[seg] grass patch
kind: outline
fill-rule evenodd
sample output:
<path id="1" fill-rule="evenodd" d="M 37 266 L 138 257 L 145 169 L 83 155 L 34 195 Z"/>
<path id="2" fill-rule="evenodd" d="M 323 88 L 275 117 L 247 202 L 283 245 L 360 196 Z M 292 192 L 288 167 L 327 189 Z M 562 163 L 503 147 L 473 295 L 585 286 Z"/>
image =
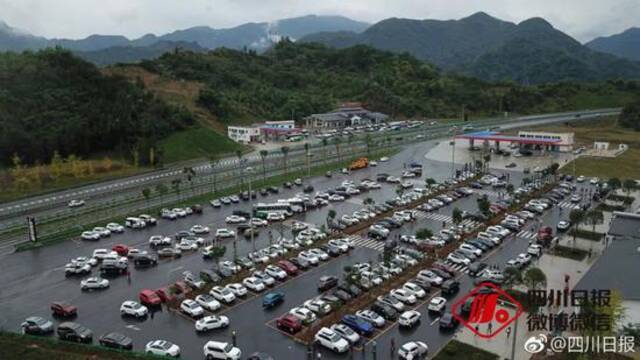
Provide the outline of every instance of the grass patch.
<path id="1" fill-rule="evenodd" d="M 606 178 L 616 177 L 620 179 L 640 179 L 640 166 L 637 165 L 640 163 L 640 149 L 636 148 L 629 148 L 626 152 L 615 158 L 602 158 L 586 156 L 580 157 L 575 160 L 575 165 L 576 173 L 582 175 L 589 177 L 596 176 Z M 562 173 L 573 174 L 573 164 L 570 162 L 560 170 Z"/>
<path id="2" fill-rule="evenodd" d="M 567 246 L 557 245 L 550 250 L 550 254 L 553 255 L 570 259 L 580 261 L 584 260 L 588 255 L 588 251 L 576 248 L 569 247 Z"/>
<path id="3" fill-rule="evenodd" d="M 18 359 L 41 360 L 75 360 L 98 359 L 115 360 L 138 359 L 158 359 L 158 357 L 130 351 L 119 351 L 109 349 L 95 345 L 84 345 L 59 341 L 54 338 L 47 338 L 30 336 L 4 332 L 0 332 L 0 359 Z"/>
<path id="4" fill-rule="evenodd" d="M 575 236 L 584 239 L 595 241 L 599 241 L 603 239 L 604 234 L 588 230 L 580 229 L 572 229 L 568 234 L 572 236 Z"/>
<path id="5" fill-rule="evenodd" d="M 243 150 L 243 146 L 216 132 L 210 128 L 199 126 L 183 131 L 175 133 L 160 142 L 165 155 L 164 161 L 166 164 L 193 159 L 206 157 L 212 154 L 220 155 L 233 153 L 237 150 Z"/>
<path id="6" fill-rule="evenodd" d="M 635 197 L 621 195 L 615 194 L 610 194 L 608 197 L 609 200 L 618 201 L 622 202 L 626 205 L 630 205 L 635 201 Z"/>
<path id="7" fill-rule="evenodd" d="M 456 340 L 451 340 L 432 360 L 457 360 L 461 359 L 474 360 L 498 360 L 499 356 L 490 352 Z"/>
<path id="8" fill-rule="evenodd" d="M 609 212 L 618 211 L 625 211 L 626 207 L 622 205 L 614 205 L 602 203 L 600 203 L 596 208 L 596 210 Z"/>

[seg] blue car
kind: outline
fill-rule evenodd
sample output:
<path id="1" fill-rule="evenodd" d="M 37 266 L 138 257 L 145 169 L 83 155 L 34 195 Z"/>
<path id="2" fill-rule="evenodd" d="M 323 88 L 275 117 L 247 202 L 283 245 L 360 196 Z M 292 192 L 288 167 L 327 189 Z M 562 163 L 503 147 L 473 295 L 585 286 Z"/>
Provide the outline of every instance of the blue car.
<path id="1" fill-rule="evenodd" d="M 284 301 L 284 293 L 280 292 L 270 292 L 272 293 L 268 293 L 264 296 L 262 304 L 263 308 L 271 308 L 276 306 Z"/>
<path id="2" fill-rule="evenodd" d="M 344 315 L 341 321 L 344 324 L 348 326 L 356 332 L 361 335 L 366 336 L 373 334 L 374 330 L 374 326 L 369 322 L 358 317 L 354 315 Z"/>

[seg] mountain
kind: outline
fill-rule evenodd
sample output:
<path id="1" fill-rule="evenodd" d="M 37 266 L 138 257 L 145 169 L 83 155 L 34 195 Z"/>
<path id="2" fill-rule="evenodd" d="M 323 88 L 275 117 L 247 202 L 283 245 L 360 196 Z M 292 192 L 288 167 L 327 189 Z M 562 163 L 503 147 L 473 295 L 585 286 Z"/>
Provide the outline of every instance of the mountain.
<path id="1" fill-rule="evenodd" d="M 184 50 L 196 52 L 204 52 L 208 50 L 194 42 L 170 41 L 161 40 L 146 46 L 115 46 L 93 51 L 76 51 L 77 55 L 86 60 L 100 66 L 109 65 L 117 63 L 133 63 L 148 59 L 154 59 L 167 52 Z"/>
<path id="2" fill-rule="evenodd" d="M 397 52 L 408 52 L 445 70 L 458 72 L 488 80 L 512 80 L 527 83 L 537 83 L 567 80 L 595 80 L 613 78 L 640 78 L 640 64 L 591 50 L 557 29 L 542 18 L 533 18 L 517 24 L 500 20 L 481 12 L 459 20 L 437 20 L 387 19 L 373 25 L 362 33 L 336 32 L 327 32 L 309 35 L 299 40 L 305 42 L 319 42 L 333 47 L 344 48 L 359 44 L 369 45 L 379 49 Z"/>
<path id="3" fill-rule="evenodd" d="M 597 51 L 608 53 L 621 57 L 633 60 L 640 61 L 640 28 L 635 27 L 627 30 L 621 33 L 607 37 L 599 37 L 585 44 L 585 46 Z"/>
<path id="4" fill-rule="evenodd" d="M 288 37 L 294 40 L 314 32 L 333 31 L 347 31 L 360 32 L 367 28 L 369 24 L 338 16 L 323 16 L 310 15 L 301 17 L 278 20 L 272 23 L 263 22 L 259 23 L 248 23 L 225 29 L 216 29 L 206 26 L 199 26 L 176 31 L 159 36 L 152 34 L 146 34 L 140 38 L 131 40 L 123 36 L 115 35 L 92 35 L 83 39 L 74 40 L 70 39 L 49 39 L 34 36 L 25 32 L 17 30 L 0 21 L 0 50 L 20 51 L 29 49 L 33 50 L 48 47 L 59 46 L 73 51 L 84 52 L 96 51 L 114 47 L 130 47 L 149 46 L 159 42 L 196 43 L 203 48 L 212 49 L 220 47 L 225 47 L 236 49 L 248 48 L 260 51 L 266 50 L 283 37 Z M 113 50 L 114 54 L 122 50 Z M 152 48 L 144 51 L 153 52 Z"/>

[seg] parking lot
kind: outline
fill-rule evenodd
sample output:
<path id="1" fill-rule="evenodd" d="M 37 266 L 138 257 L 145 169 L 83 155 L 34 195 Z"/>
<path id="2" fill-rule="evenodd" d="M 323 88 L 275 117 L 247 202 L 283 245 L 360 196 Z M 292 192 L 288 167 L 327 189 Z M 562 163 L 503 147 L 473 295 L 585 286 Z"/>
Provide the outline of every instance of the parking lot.
<path id="1" fill-rule="evenodd" d="M 160 259 L 158 266 L 145 269 L 131 269 L 130 276 L 112 277 L 109 289 L 82 293 L 79 283 L 83 277 L 64 277 L 64 265 L 71 259 L 80 256 L 90 256 L 95 248 L 108 248 L 119 243 L 149 251 L 148 240 L 150 236 L 160 234 L 169 236 L 198 224 L 210 226 L 211 230 L 233 226 L 224 223 L 233 210 L 251 211 L 251 202 L 241 202 L 215 209 L 205 203 L 203 214 L 195 214 L 176 220 L 159 219 L 156 226 L 141 230 L 129 230 L 95 242 L 71 241 L 51 247 L 2 257 L 4 269 L 0 277 L 4 285 L 0 300 L 0 308 L 4 314 L 0 326 L 6 330 L 19 330 L 19 324 L 28 316 L 50 317 L 49 304 L 56 300 L 64 300 L 78 306 L 77 321 L 94 331 L 94 342 L 104 333 L 116 331 L 131 337 L 137 350 L 142 350 L 149 340 L 164 339 L 180 345 L 183 358 L 198 359 L 203 357 L 202 347 L 207 340 L 232 341 L 232 331 L 244 357 L 256 351 L 267 352 L 277 359 L 304 359 L 308 349 L 274 327 L 274 320 L 292 308 L 318 295 L 316 285 L 321 277 L 330 275 L 341 278 L 345 267 L 358 263 L 379 261 L 384 243 L 359 234 L 351 237 L 355 248 L 347 254 L 332 258 L 286 281 L 277 283 L 273 288 L 285 294 L 284 302 L 271 310 L 262 309 L 262 295 L 249 296 L 215 312 L 230 319 L 230 327 L 201 334 L 195 331 L 192 319 L 178 312 L 169 312 L 165 306 L 142 321 L 120 316 L 119 309 L 124 300 L 138 300 L 138 292 L 143 289 L 156 289 L 181 279 L 185 270 L 197 274 L 201 269 L 214 267 L 212 261 L 204 259 L 198 250 L 175 259 Z M 450 163 L 427 160 L 424 155 L 436 142 L 425 142 L 405 149 L 386 162 L 381 162 L 375 167 L 354 171 L 349 175 L 335 174 L 332 178 L 320 177 L 304 180 L 318 191 L 335 187 L 347 179 L 357 182 L 364 178 L 375 179 L 376 174 L 383 172 L 399 176 L 412 161 L 423 164 L 423 177 L 408 180 L 422 185 L 428 176 L 441 182 L 450 176 Z M 408 330 L 400 329 L 395 323 L 376 332 L 355 348 L 371 352 L 375 344 L 377 354 L 389 354 L 392 338 L 398 346 L 410 340 L 419 340 L 428 343 L 431 354 L 443 347 L 453 334 L 439 330 L 438 316 L 428 314 L 425 304 L 439 291 L 431 291 L 427 297 L 419 301 L 414 307 L 422 314 L 420 323 Z M 541 225 L 554 227 L 561 218 L 566 219 L 570 209 L 577 205 L 566 198 L 504 240 L 502 245 L 484 254 L 482 262 L 503 267 L 507 261 L 526 251 Z M 416 219 L 391 232 L 388 238 L 396 238 L 400 235 L 412 235 L 420 228 L 429 228 L 435 233 L 451 221 L 454 207 L 473 213 L 477 212 L 477 196 L 487 195 L 490 200 L 498 199 L 500 190 L 486 186 L 467 197 L 462 197 L 451 204 L 430 212 L 416 212 Z M 335 210 L 339 217 L 365 207 L 363 200 L 370 196 L 377 204 L 396 196 L 396 184 L 383 184 L 382 188 L 294 216 L 293 219 L 318 226 L 325 224 L 329 210 Z M 294 238 L 286 222 L 262 230 L 255 239 L 256 248 L 266 247 L 272 238 Z M 227 248 L 224 259 L 233 259 L 234 249 L 238 256 L 245 256 L 254 249 L 251 241 L 239 236 L 234 247 L 232 238 L 221 242 Z M 454 264 L 461 290 L 446 301 L 448 306 L 473 288 L 473 279 L 467 275 L 468 267 Z M 303 189 L 295 186 L 254 201 L 269 202 L 292 197 Z M 524 175 L 516 171 L 509 173 L 509 181 L 517 187 Z M 346 357 L 321 348 L 324 359 Z M 472 226 L 478 222 L 465 220 L 464 224 Z M 591 187 L 588 183 L 576 184 L 580 187 Z"/>

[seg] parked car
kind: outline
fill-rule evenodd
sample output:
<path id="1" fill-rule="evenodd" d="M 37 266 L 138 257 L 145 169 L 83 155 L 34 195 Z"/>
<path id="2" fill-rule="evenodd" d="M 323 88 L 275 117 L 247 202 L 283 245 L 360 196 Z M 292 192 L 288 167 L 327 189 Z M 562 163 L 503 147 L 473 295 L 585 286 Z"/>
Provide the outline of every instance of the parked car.
<path id="1" fill-rule="evenodd" d="M 147 343 L 145 347 L 145 353 L 153 355 L 174 357 L 176 358 L 180 356 L 180 348 L 179 346 L 168 341 L 162 340 L 154 340 Z"/>
<path id="2" fill-rule="evenodd" d="M 20 327 L 21 327 L 23 333 L 31 335 L 43 335 L 54 332 L 54 327 L 53 322 L 41 317 L 37 316 L 30 316 L 24 320 Z"/>
<path id="3" fill-rule="evenodd" d="M 274 307 L 278 305 L 283 302 L 284 302 L 284 297 L 285 297 L 284 293 L 280 292 L 271 292 L 266 294 L 263 298 L 262 304 L 263 308 L 265 308 L 269 309 Z"/>
<path id="4" fill-rule="evenodd" d="M 412 310 L 411 310 L 403 312 L 399 317 L 398 320 L 399 325 L 403 327 L 412 327 L 419 323 L 421 315 L 418 311 Z"/>
<path id="5" fill-rule="evenodd" d="M 111 332 L 101 336 L 99 340 L 100 345 L 111 348 L 122 350 L 133 350 L 133 340 L 130 338 L 120 333 L 116 332 Z"/>
<path id="6" fill-rule="evenodd" d="M 73 322 L 64 322 L 59 324 L 57 330 L 57 334 L 60 339 L 63 340 L 76 342 L 91 343 L 93 338 L 93 334 L 91 330 L 77 323 Z"/>
<path id="7" fill-rule="evenodd" d="M 337 333 L 329 328 L 323 327 L 316 334 L 314 338 L 316 342 L 322 346 L 339 353 L 347 352 L 350 346 L 349 342 Z"/>
<path id="8" fill-rule="evenodd" d="M 289 313 L 284 315 L 276 320 L 276 326 L 280 329 L 285 331 L 291 334 L 295 334 L 302 329 L 302 323 L 299 318 Z"/>

